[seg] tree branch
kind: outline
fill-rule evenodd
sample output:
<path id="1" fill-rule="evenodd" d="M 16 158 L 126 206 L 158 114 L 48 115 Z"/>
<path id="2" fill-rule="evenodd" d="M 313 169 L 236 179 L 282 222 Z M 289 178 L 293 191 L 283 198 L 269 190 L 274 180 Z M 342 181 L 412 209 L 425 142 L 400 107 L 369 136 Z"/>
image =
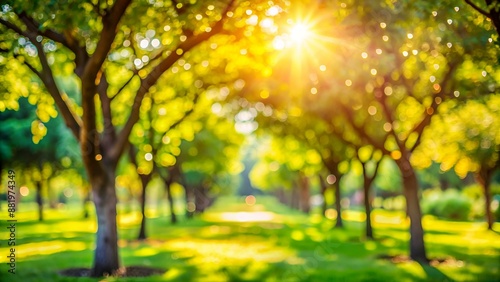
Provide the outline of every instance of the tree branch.
<path id="1" fill-rule="evenodd" d="M 485 16 L 489 18 L 491 18 L 491 17 L 490 13 L 481 8 L 470 0 L 465 0 L 466 3 L 478 12 Z"/>
<path id="2" fill-rule="evenodd" d="M 213 25 L 211 31 L 196 35 L 179 44 L 174 52 L 173 52 L 152 69 L 150 73 L 143 79 L 141 79 L 141 85 L 135 97 L 131 112 L 125 125 L 119 134 L 117 141 L 113 149 L 112 155 L 115 159 L 119 157 L 123 151 L 133 127 L 139 118 L 140 107 L 144 97 L 149 91 L 152 86 L 156 84 L 161 75 L 167 70 L 180 58 L 187 52 L 196 46 L 210 38 L 221 31 L 228 12 L 231 8 L 235 0 L 231 0 L 230 2 L 224 11 L 222 18 Z"/>
<path id="3" fill-rule="evenodd" d="M 43 69 L 39 72 L 34 66 L 25 61 L 25 65 L 39 77 L 54 100 L 60 111 L 65 121 L 66 125 L 71 131 L 78 141 L 79 137 L 81 122 L 77 115 L 72 112 L 67 104 L 62 97 L 59 88 L 55 82 L 53 74 L 44 52 L 42 44 L 36 40 L 37 32 L 33 30 L 33 26 L 27 25 L 28 31 L 24 31 L 19 27 L 11 23 L 0 18 L 0 23 L 9 29 L 20 35 L 27 37 L 37 49 L 39 59 Z"/>
<path id="4" fill-rule="evenodd" d="M 109 84 L 105 72 L 102 72 L 102 74 L 99 85 L 98 84 L 97 90 L 101 103 L 101 109 L 103 117 L 103 124 L 104 128 L 103 137 L 103 144 L 108 146 L 114 143 L 116 137 L 116 133 L 115 128 L 112 122 L 111 99 L 107 95 Z"/>
<path id="5" fill-rule="evenodd" d="M 389 132 L 394 137 L 397 144 L 401 151 L 402 150 L 404 149 L 404 142 L 407 141 L 400 140 L 393 128 L 394 123 L 395 119 L 394 120 L 393 112 L 389 107 L 387 103 L 387 97 L 384 93 L 384 90 L 385 84 L 379 89 L 377 89 L 379 93 L 375 93 L 375 97 L 376 99 L 382 107 L 382 110 L 384 114 L 387 121 L 388 122 L 389 122 L 391 126 Z M 406 92 L 410 94 L 408 95 L 414 97 L 414 95 L 410 95 L 414 92 L 410 89 Z M 388 77 L 385 77 L 385 81 L 388 81 Z"/>
<path id="6" fill-rule="evenodd" d="M 347 108 L 344 104 L 340 103 L 340 107 L 347 119 L 351 127 L 355 130 L 358 135 L 376 148 L 380 150 L 385 154 L 389 154 L 390 152 L 384 147 L 384 143 L 383 142 L 379 142 L 367 134 L 365 129 L 357 125 L 355 122 L 352 114 Z M 387 134 L 384 138 L 384 141 L 387 137 Z"/>
<path id="7" fill-rule="evenodd" d="M 16 33 L 25 37 L 29 37 L 28 34 L 16 25 L 15 25 L 8 21 L 6 21 L 1 18 L 0 19 L 0 24 L 4 25 L 7 28 L 15 32 Z"/>
<path id="8" fill-rule="evenodd" d="M 110 10 L 102 19 L 103 28 L 100 34 L 100 37 L 95 50 L 93 54 L 87 62 L 82 75 L 82 84 L 89 83 L 93 83 L 97 74 L 101 68 L 111 48 L 111 46 L 116 36 L 117 32 L 116 32 L 118 24 L 132 0 L 117 0 Z"/>
<path id="9" fill-rule="evenodd" d="M 133 79 L 137 74 L 139 72 L 135 71 L 134 70 L 132 75 L 120 88 L 113 96 L 109 98 L 110 100 L 110 102 L 114 100 L 126 87 Z"/>
<path id="10" fill-rule="evenodd" d="M 45 37 L 54 41 L 61 44 L 70 50 L 75 54 L 75 65 L 76 63 L 75 73 L 80 76 L 83 72 L 83 68 L 89 56 L 85 48 L 81 46 L 79 41 L 74 37 L 70 29 L 64 30 L 62 34 L 52 29 L 48 29 L 42 30 L 39 29 L 40 24 L 36 20 L 29 16 L 26 12 L 18 13 L 18 16 L 25 24 L 30 31 L 39 35 Z"/>
<path id="11" fill-rule="evenodd" d="M 99 75 L 103 64 L 107 57 L 117 33 L 117 28 L 120 21 L 131 1 L 132 0 L 117 0 L 109 11 L 101 19 L 103 27 L 95 50 L 91 57 L 87 60 L 81 76 L 82 92 L 83 125 L 80 137 L 82 150 L 85 154 L 83 158 L 89 174 L 96 174 L 94 175 L 89 175 L 89 179 L 98 178 L 97 176 L 102 165 L 97 157 L 100 152 L 100 140 L 96 125 L 96 111 L 94 98 L 98 91 L 97 87 L 100 83 L 100 79 Z M 106 149 L 105 155 L 101 155 L 107 165 L 116 166 L 119 158 L 111 158 Z M 110 148 L 114 145 L 108 145 Z"/>
<path id="12" fill-rule="evenodd" d="M 200 95 L 198 94 L 197 93 L 193 101 L 193 107 L 184 113 L 183 116 L 176 121 L 162 134 L 162 138 L 159 141 L 156 146 L 153 146 L 153 149 L 157 151 L 158 151 L 162 148 L 163 144 L 162 139 L 166 136 L 169 131 L 175 128 L 180 124 L 188 117 L 194 112 L 195 106 L 198 99 Z"/>
<path id="13" fill-rule="evenodd" d="M 126 87 L 133 79 L 138 73 L 139 71 L 139 69 L 135 68 L 132 70 L 133 74 L 132 75 L 120 88 L 110 99 L 111 101 L 115 99 Z M 163 49 L 156 54 L 149 60 L 148 65 L 149 65 L 153 62 L 161 58 L 162 57 L 162 53 L 166 50 Z M 133 53 L 137 58 L 137 55 L 135 47 L 131 43 L 131 47 L 133 51 Z"/>
<path id="14" fill-rule="evenodd" d="M 409 150 L 411 153 L 415 150 L 421 142 L 422 134 L 424 129 L 429 125 L 431 121 L 431 117 L 435 114 L 440 103 L 437 102 L 434 98 L 429 109 L 433 110 L 430 112 L 425 112 L 423 118 L 420 123 L 416 125 L 408 135 L 409 137 L 413 133 L 417 133 L 417 139 Z M 452 74 L 454 73 L 457 67 L 457 63 L 452 63 L 449 68 L 448 71 L 442 81 L 442 85 L 441 90 L 436 96 L 440 98 L 444 101 L 445 98 L 444 93 L 448 87 L 448 83 L 450 83 Z"/>
<path id="15" fill-rule="evenodd" d="M 36 75 L 41 79 L 42 79 L 42 74 L 31 64 L 25 59 L 27 58 L 24 58 L 23 63 Z"/>
<path id="16" fill-rule="evenodd" d="M 46 37 L 67 47 L 71 49 L 68 43 L 63 35 L 51 29 L 39 30 L 39 28 L 40 24 L 32 18 L 33 17 L 28 16 L 26 12 L 22 12 L 18 14 L 18 17 L 25 23 L 29 30 L 36 31 L 37 34 Z"/>

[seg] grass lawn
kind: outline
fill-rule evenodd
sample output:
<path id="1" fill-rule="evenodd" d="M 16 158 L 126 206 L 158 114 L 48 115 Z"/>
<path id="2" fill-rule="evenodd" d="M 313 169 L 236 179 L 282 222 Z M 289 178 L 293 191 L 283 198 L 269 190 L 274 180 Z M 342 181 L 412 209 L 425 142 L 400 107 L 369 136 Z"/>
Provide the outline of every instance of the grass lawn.
<path id="1" fill-rule="evenodd" d="M 486 230 L 486 224 L 481 222 L 448 222 L 425 216 L 423 221 L 427 249 L 429 258 L 449 259 L 435 266 L 422 266 L 415 262 L 395 263 L 377 258 L 381 255 L 407 255 L 409 235 L 407 231 L 408 223 L 403 213 L 376 210 L 373 214 L 375 241 L 363 239 L 364 213 L 346 210 L 345 215 L 345 229 L 332 229 L 333 222 L 318 215 L 307 215 L 288 209 L 270 197 L 259 197 L 253 206 L 247 206 L 242 198 L 226 197 L 218 200 L 214 207 L 198 218 L 189 221 L 182 218 L 178 225 L 172 226 L 165 215 L 149 218 L 147 227 L 150 239 L 141 243 L 134 240 L 139 228 L 139 215 L 134 212 L 122 213 L 119 217 L 121 263 L 126 266 L 152 266 L 166 269 L 165 274 L 142 278 L 78 278 L 78 281 L 500 281 L 500 224 L 495 224 L 495 232 Z M 95 219 L 81 219 L 81 212 L 75 208 L 45 211 L 46 222 L 38 223 L 35 211 L 17 211 L 16 240 L 16 275 L 8 273 L 7 257 L 9 250 L 5 240 L 9 235 L 6 210 L 2 206 L 0 237 L 0 281 L 73 281 L 77 278 L 62 277 L 57 272 L 68 267 L 91 267 L 94 244 Z"/>

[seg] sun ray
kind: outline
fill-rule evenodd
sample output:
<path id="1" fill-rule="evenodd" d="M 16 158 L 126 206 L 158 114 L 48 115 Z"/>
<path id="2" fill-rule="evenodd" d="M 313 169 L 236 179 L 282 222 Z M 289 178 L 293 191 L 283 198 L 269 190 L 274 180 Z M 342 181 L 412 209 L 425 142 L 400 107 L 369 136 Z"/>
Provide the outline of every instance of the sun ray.
<path id="1" fill-rule="evenodd" d="M 298 99 L 306 93 L 311 93 L 310 89 L 312 81 L 310 77 L 315 77 L 325 70 L 327 64 L 324 59 L 329 58 L 330 65 L 335 56 L 343 57 L 347 54 L 354 53 L 359 49 L 348 40 L 345 40 L 345 36 L 356 36 L 353 34 L 346 34 L 341 22 L 333 18 L 331 14 L 324 13 L 325 10 L 319 5 L 312 7 L 300 7 L 288 12 L 288 18 L 281 23 L 277 23 L 281 32 L 275 38 L 272 42 L 272 47 L 277 50 L 276 63 L 282 66 L 280 71 L 289 72 L 287 80 L 289 81 L 290 89 L 290 99 Z M 316 89 L 313 94 L 317 93 Z"/>

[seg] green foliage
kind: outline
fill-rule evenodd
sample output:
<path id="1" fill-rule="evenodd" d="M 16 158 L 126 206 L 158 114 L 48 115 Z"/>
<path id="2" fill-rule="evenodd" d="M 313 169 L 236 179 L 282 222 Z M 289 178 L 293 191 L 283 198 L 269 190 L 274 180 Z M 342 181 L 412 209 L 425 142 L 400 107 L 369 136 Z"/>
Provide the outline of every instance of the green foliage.
<path id="1" fill-rule="evenodd" d="M 258 187 L 267 190 L 271 190 L 279 188 L 285 188 L 289 189 L 297 184 L 299 173 L 305 173 L 306 176 L 313 177 L 321 170 L 322 165 L 320 156 L 316 150 L 312 149 L 299 138 L 295 138 L 292 134 L 283 136 L 265 137 L 258 140 L 259 144 L 257 149 L 259 160 L 250 173 L 250 180 Z"/>
<path id="2" fill-rule="evenodd" d="M 393 160 L 389 158 L 384 158 L 381 163 L 379 169 L 378 176 L 375 180 L 375 186 L 379 189 L 386 191 L 390 191 L 394 192 L 403 190 L 402 189 L 401 177 L 401 173 L 398 169 L 397 166 Z"/>
<path id="3" fill-rule="evenodd" d="M 434 119 L 423 143 L 422 150 L 416 154 L 426 154 L 431 158 L 440 163 L 440 169 L 444 171 L 452 169 L 463 179 L 467 173 L 479 171 L 480 167 L 495 167 L 500 157 L 498 147 L 500 143 L 500 134 L 498 130 L 500 119 L 500 96 L 495 94 L 486 96 L 479 100 L 470 100 L 457 106 L 453 101 L 443 107 L 443 113 Z"/>
<path id="4" fill-rule="evenodd" d="M 2 128 L 0 143 L 0 148 L 2 156 L 2 161 L 24 168 L 31 168 L 39 166 L 49 162 L 55 168 L 68 168 L 77 164 L 80 156 L 78 152 L 73 150 L 76 144 L 65 127 L 60 117 L 54 118 L 49 117 L 45 120 L 40 119 L 39 111 L 35 105 L 30 104 L 29 99 L 22 98 L 18 100 L 20 108 L 16 111 L 12 110 L 0 111 L 0 128 Z"/>
<path id="5" fill-rule="evenodd" d="M 243 136 L 235 131 L 234 123 L 223 117 L 205 112 L 201 112 L 199 117 L 200 121 L 193 122 L 194 124 L 198 123 L 198 131 L 193 134 L 192 138 L 185 138 L 181 139 L 173 132 L 167 136 L 169 141 L 166 145 L 163 155 L 159 155 L 164 157 L 168 155 L 174 156 L 173 161 L 180 164 L 186 181 L 189 185 L 201 185 L 205 187 L 215 194 L 220 193 L 224 194 L 234 190 L 238 185 L 238 179 L 237 175 L 244 169 L 240 159 L 240 146 L 243 141 Z M 186 126 L 184 131 L 193 130 L 190 126 Z M 179 138 L 178 144 L 171 144 L 176 142 L 174 138 Z M 170 166 L 159 163 L 162 166 Z"/>
<path id="6" fill-rule="evenodd" d="M 449 189 L 443 192 L 438 189 L 425 191 L 424 194 L 422 204 L 422 209 L 424 213 L 436 216 L 440 218 L 455 220 L 467 220 L 471 218 L 472 201 L 465 195 L 454 189 Z"/>

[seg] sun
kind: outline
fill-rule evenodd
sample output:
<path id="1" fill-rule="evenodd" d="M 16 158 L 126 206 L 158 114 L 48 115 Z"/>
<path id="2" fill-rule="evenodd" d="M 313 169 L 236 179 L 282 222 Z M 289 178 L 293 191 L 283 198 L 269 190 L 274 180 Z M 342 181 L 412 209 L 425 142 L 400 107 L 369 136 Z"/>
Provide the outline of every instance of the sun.
<path id="1" fill-rule="evenodd" d="M 297 48 L 301 49 L 306 46 L 313 41 L 315 35 L 311 26 L 305 22 L 298 22 L 290 26 L 286 30 L 283 34 L 276 36 L 273 42 L 273 45 L 276 50 L 282 50 L 290 48 Z"/>
<path id="2" fill-rule="evenodd" d="M 311 36 L 311 32 L 309 28 L 306 24 L 302 23 L 298 23 L 294 25 L 290 28 L 290 30 L 289 35 L 292 42 L 296 44 L 301 44 L 305 42 Z"/>

